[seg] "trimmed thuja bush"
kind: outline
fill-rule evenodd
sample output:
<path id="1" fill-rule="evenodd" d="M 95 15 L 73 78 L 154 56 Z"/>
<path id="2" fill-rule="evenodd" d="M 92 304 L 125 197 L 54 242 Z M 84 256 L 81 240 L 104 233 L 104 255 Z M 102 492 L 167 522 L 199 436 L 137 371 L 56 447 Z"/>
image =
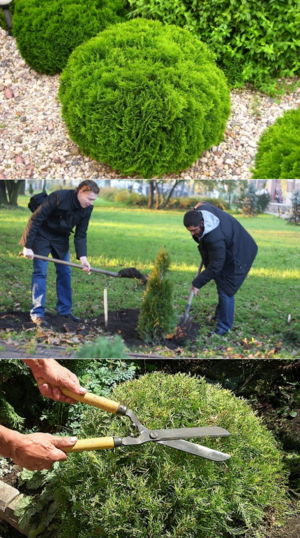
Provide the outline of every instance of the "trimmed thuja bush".
<path id="1" fill-rule="evenodd" d="M 163 26 L 159 21 L 136 20 L 112 26 L 75 50 L 61 76 L 59 94 L 63 106 L 62 113 L 71 137 L 78 145 L 84 154 L 109 165 L 125 174 L 137 173 L 141 177 L 149 178 L 185 169 L 193 163 L 203 151 L 222 140 L 226 123 L 230 112 L 230 98 L 224 75 L 215 65 L 213 56 L 206 46 L 188 32 L 173 26 Z"/>
<path id="2" fill-rule="evenodd" d="M 138 326 L 138 334 L 147 342 L 158 342 L 165 338 L 168 333 L 175 329 L 175 318 L 173 306 L 173 286 L 167 275 L 170 264 L 170 258 L 162 246 L 157 256 L 155 263 L 148 280 L 147 285 L 139 315 Z"/>
<path id="3" fill-rule="evenodd" d="M 56 520 L 59 538 L 88 538 L 92 536 L 107 538 L 172 538 L 181 536 L 185 538 L 215 538 L 239 536 L 264 536 L 262 525 L 267 520 L 277 525 L 286 505 L 286 473 L 283 469 L 282 456 L 273 437 L 244 400 L 234 397 L 229 391 L 183 374 L 169 375 L 155 372 L 120 385 L 111 393 L 111 398 L 124 404 L 134 411 L 145 426 L 154 429 L 206 426 L 218 426 L 227 429 L 232 436 L 226 438 L 189 440 L 232 455 L 230 460 L 217 463 L 158 444 L 148 443 L 143 445 L 69 455 L 66 463 L 56 465 L 54 472 L 43 475 L 48 482 L 41 499 L 50 505 L 43 521 L 47 527 L 54 529 Z M 128 436 L 129 420 L 89 408 L 84 417 L 79 438 L 102 436 Z M 21 512 L 24 525 L 34 511 L 34 498 Z"/>
<path id="4" fill-rule="evenodd" d="M 283 117 L 277 119 L 274 124 L 266 129 L 263 133 L 259 141 L 255 162 L 255 166 L 252 177 L 255 179 L 298 179 L 300 176 L 300 108 L 294 110 L 290 110 L 284 113 Z"/>
<path id="5" fill-rule="evenodd" d="M 20 0 L 16 1 L 13 23 L 13 33 L 17 40 L 17 46 L 26 63 L 38 72 L 50 75 L 60 72 L 64 68 L 71 53 L 78 45 L 96 35 L 110 24 L 114 24 L 122 21 L 125 13 L 123 0 Z"/>
<path id="6" fill-rule="evenodd" d="M 231 82 L 235 85 L 241 85 L 247 82 L 253 82 L 258 88 L 267 89 L 272 87 L 271 81 L 280 77 L 293 76 L 300 73 L 299 15 L 300 13 L 299 0 L 243 0 L 207 0 L 199 2 L 188 0 L 175 0 L 171 2 L 159 0 L 128 0 L 135 16 L 141 16 L 159 20 L 165 23 L 177 25 L 187 29 L 206 43 L 217 56 L 217 62 L 225 71 Z M 272 86 L 276 89 L 276 81 Z"/>

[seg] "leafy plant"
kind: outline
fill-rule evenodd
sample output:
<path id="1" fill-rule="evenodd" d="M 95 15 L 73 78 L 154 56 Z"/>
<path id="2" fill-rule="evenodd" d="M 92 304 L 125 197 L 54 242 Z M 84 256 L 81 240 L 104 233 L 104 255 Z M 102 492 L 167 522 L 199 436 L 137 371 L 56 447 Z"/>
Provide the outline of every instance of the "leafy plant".
<path id="1" fill-rule="evenodd" d="M 258 213 L 264 213 L 266 210 L 271 200 L 270 194 L 267 191 L 266 193 L 258 194 L 257 197 L 257 203 Z"/>
<path id="2" fill-rule="evenodd" d="M 157 342 L 162 340 L 170 332 L 174 329 L 175 323 L 175 319 L 173 307 L 173 285 L 166 276 L 170 265 L 170 258 L 162 246 L 156 258 L 154 266 L 149 277 L 146 289 L 140 311 L 138 323 L 138 331 L 140 336 L 147 342 Z"/>
<path id="3" fill-rule="evenodd" d="M 85 344 L 76 354 L 76 358 L 84 358 L 88 359 L 95 358 L 108 358 L 127 358 L 124 349 L 124 344 L 120 336 L 116 335 L 113 339 L 102 337 L 100 337 L 94 341 L 96 342 Z"/>
<path id="4" fill-rule="evenodd" d="M 256 193 L 256 188 L 254 184 L 250 183 L 247 190 L 246 189 L 245 196 L 243 201 L 242 212 L 243 214 L 249 216 L 255 216 L 258 212 L 258 197 Z"/>
<path id="5" fill-rule="evenodd" d="M 290 77 L 300 73 L 299 14 L 299 0 L 280 0 L 274 1 L 260 0 L 206 0 L 199 2 L 192 0 L 176 0 L 172 2 L 157 0 L 128 0 L 133 12 L 133 16 L 141 16 L 156 19 L 168 24 L 174 24 L 187 29 L 206 43 L 216 55 L 218 63 L 224 70 L 231 83 L 235 86 L 241 86 L 247 82 L 253 82 L 258 88 L 272 92 L 278 91 L 277 78 L 282 77 Z"/>
<path id="6" fill-rule="evenodd" d="M 18 0 L 15 7 L 13 23 L 13 33 L 17 40 L 17 46 L 22 56 L 29 65 L 38 72 L 50 75 L 60 72 L 64 68 L 71 53 L 76 47 L 101 31 L 110 24 L 114 24 L 122 21 L 125 15 L 124 0 Z"/>
<path id="7" fill-rule="evenodd" d="M 156 372 L 118 386 L 111 395 L 112 399 L 122 402 L 137 413 L 143 424 L 152 429 L 215 425 L 228 429 L 231 435 L 227 438 L 195 440 L 195 442 L 231 454 L 231 459 L 223 463 L 217 463 L 160 445 L 153 444 L 69 455 L 66 463 L 57 465 L 51 474 L 40 499 L 32 498 L 26 507 L 18 510 L 21 519 L 29 528 L 33 523 L 36 502 L 41 513 L 47 503 L 56 510 L 55 516 L 40 537 L 47 538 L 56 530 L 60 538 L 86 538 L 93 535 L 108 538 L 155 538 L 181 536 L 188 538 L 205 538 L 243 536 L 264 536 L 263 526 L 267 513 L 272 513 L 272 524 L 280 523 L 286 503 L 286 473 L 283 469 L 282 457 L 271 434 L 245 402 L 235 397 L 228 391 L 183 374 L 171 376 Z M 128 435 L 128 421 L 89 408 L 82 423 L 81 438 L 98 435 Z"/>
<path id="8" fill-rule="evenodd" d="M 229 91 L 223 73 L 216 67 L 213 56 L 206 46 L 186 31 L 172 26 L 164 26 L 158 22 L 137 19 L 126 23 L 112 26 L 75 50 L 60 78 L 59 96 L 62 103 L 62 114 L 71 137 L 78 145 L 84 154 L 109 165 L 125 174 L 137 173 L 141 177 L 161 176 L 166 173 L 177 172 L 190 166 L 204 150 L 221 141 L 230 111 Z"/>
<path id="9" fill-rule="evenodd" d="M 296 179 L 300 177 L 300 109 L 286 111 L 282 117 L 277 119 L 274 124 L 266 129 L 262 134 L 259 141 L 258 148 L 255 160 L 255 167 L 252 171 L 252 177 L 255 179 Z"/>
<path id="10" fill-rule="evenodd" d="M 298 190 L 293 193 L 291 201 L 292 201 L 292 214 L 290 218 L 288 219 L 290 223 L 291 223 L 299 225 L 300 223 L 300 190 Z"/>

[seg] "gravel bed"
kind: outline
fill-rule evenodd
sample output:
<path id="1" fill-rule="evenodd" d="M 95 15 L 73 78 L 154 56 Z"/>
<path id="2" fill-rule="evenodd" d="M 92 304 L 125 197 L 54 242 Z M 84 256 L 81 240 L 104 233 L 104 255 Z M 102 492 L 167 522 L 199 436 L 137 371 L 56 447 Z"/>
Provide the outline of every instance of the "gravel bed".
<path id="1" fill-rule="evenodd" d="M 27 66 L 18 51 L 15 39 L 9 36 L 0 27 L 0 179 L 65 179 L 134 178 L 138 176 L 124 176 L 110 167 L 82 155 L 78 147 L 70 139 L 61 117 L 61 107 L 57 97 L 60 76 L 48 76 L 39 74 Z M 300 87 L 278 100 L 248 89 L 234 90 L 231 94 L 232 112 L 228 121 L 223 142 L 203 153 L 193 166 L 179 174 L 165 175 L 164 179 L 179 177 L 186 179 L 207 179 L 211 178 L 236 179 L 250 179 L 258 141 L 261 133 L 288 109 L 294 109 L 300 106 Z"/>

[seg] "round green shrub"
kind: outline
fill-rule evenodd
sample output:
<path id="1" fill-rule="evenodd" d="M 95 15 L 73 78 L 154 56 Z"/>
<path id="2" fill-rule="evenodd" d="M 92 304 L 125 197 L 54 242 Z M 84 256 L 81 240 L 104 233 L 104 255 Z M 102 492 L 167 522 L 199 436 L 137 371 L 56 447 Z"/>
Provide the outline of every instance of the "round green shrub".
<path id="1" fill-rule="evenodd" d="M 187 31 L 173 26 L 163 26 L 159 21 L 136 20 L 112 26 L 75 50 L 61 76 L 59 94 L 63 106 L 62 113 L 71 137 L 79 146 L 84 154 L 109 165 L 125 174 L 137 173 L 141 177 L 149 178 L 185 169 L 193 163 L 204 150 L 221 141 L 230 111 L 230 98 L 224 74 L 216 67 L 212 54 L 207 47 Z"/>
<path id="2" fill-rule="evenodd" d="M 290 110 L 284 113 L 283 117 L 277 119 L 274 124 L 266 129 L 263 133 L 259 141 L 255 162 L 255 166 L 252 177 L 255 179 L 298 179 L 300 176 L 300 108 L 294 110 Z"/>
<path id="3" fill-rule="evenodd" d="M 13 33 L 16 37 L 18 49 L 28 65 L 40 73 L 51 75 L 61 72 L 65 66 L 72 51 L 80 44 L 96 35 L 110 24 L 114 24 L 122 21 L 125 13 L 123 0 L 20 0 L 16 3 L 13 23 Z"/>
<path id="4" fill-rule="evenodd" d="M 206 43 L 217 56 L 218 63 L 225 71 L 231 82 L 238 86 L 248 81 L 253 82 L 260 87 L 266 85 L 270 79 L 281 77 L 293 76 L 300 73 L 300 45 L 299 41 L 300 19 L 300 9 L 299 0 L 278 0 L 274 3 L 267 0 L 207 0 L 199 2 L 188 0 L 176 0 L 172 2 L 163 2 L 159 0 L 128 0 L 131 7 L 134 11 L 134 15 L 157 19 L 165 23 L 177 25 L 187 29 Z"/>
<path id="5" fill-rule="evenodd" d="M 172 538 L 176 536 L 187 538 L 229 538 L 235 536 L 264 536 L 258 530 L 267 518 L 277 525 L 285 506 L 286 478 L 281 455 L 271 434 L 245 401 L 235 397 L 228 391 L 199 379 L 182 374 L 171 376 L 156 372 L 122 384 L 113 391 L 111 398 L 126 405 L 136 413 L 143 424 L 152 429 L 175 428 L 198 426 L 222 426 L 231 433 L 231 437 L 220 439 L 196 439 L 196 443 L 230 454 L 232 458 L 225 462 L 217 463 L 161 445 L 148 443 L 138 447 L 127 447 L 104 451 L 79 453 L 69 456 L 67 462 L 58 466 L 42 496 L 52 498 L 52 518 L 54 508 L 58 509 L 59 523 L 59 538 L 87 538 L 94 536 L 109 538 Z M 128 419 L 122 419 L 94 409 L 88 409 L 84 418 L 80 438 L 110 435 L 127 436 L 129 431 Z"/>

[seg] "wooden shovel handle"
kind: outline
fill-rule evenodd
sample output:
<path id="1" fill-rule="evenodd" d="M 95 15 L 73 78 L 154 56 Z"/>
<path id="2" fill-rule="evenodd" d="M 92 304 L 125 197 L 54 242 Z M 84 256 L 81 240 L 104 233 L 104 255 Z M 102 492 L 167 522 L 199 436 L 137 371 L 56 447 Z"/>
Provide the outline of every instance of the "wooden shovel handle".
<path id="1" fill-rule="evenodd" d="M 114 437 L 104 437 L 102 438 L 98 438 L 86 439 L 78 440 L 74 446 L 70 447 L 67 447 L 60 449 L 66 453 L 70 453 L 86 451 L 92 450 L 107 449 L 111 449 L 115 447 Z"/>
<path id="2" fill-rule="evenodd" d="M 108 399 L 91 393 L 87 393 L 82 396 L 78 395 L 66 388 L 62 387 L 58 387 L 64 395 L 69 397 L 75 400 L 109 412 L 115 414 L 117 413 L 120 407 L 120 403 Z M 39 377 L 38 381 L 38 385 L 44 384 L 48 384 L 48 382 Z"/>

